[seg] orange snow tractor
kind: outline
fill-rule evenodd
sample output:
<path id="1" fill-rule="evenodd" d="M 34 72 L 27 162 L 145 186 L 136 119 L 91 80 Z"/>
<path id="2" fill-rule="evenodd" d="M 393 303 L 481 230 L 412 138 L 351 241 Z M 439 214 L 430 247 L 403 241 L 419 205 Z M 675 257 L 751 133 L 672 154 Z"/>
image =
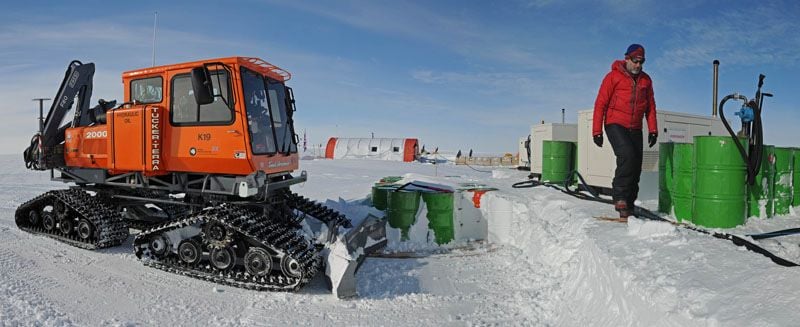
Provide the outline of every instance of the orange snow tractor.
<path id="1" fill-rule="evenodd" d="M 100 100 L 90 109 L 94 64 L 71 61 L 48 115 L 40 118 L 39 130 L 23 154 L 27 167 L 36 170 L 51 170 L 51 179 L 76 184 L 69 189 L 47 192 L 21 205 L 14 217 L 19 228 L 32 233 L 45 235 L 75 246 L 92 249 L 120 245 L 128 236 L 130 228 L 141 230 L 134 239 L 134 252 L 146 265 L 215 282 L 253 289 L 293 290 L 308 282 L 323 265 L 322 249 L 339 241 L 354 253 L 368 253 L 385 245 L 385 228 L 377 219 L 366 219 L 354 229 L 348 218 L 336 211 L 291 192 L 289 186 L 306 181 L 307 174 L 291 175 L 299 168 L 296 135 L 293 122 L 295 103 L 292 89 L 284 84 L 292 77 L 287 71 L 257 58 L 229 57 L 133 70 L 123 73 L 124 102 Z M 346 267 L 342 270 L 354 275 L 356 268 Z"/>

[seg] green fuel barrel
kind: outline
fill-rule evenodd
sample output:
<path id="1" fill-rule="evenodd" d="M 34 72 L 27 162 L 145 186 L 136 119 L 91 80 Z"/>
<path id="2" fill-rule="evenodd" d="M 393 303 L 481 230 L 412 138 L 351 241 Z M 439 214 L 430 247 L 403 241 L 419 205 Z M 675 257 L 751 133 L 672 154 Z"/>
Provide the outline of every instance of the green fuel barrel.
<path id="1" fill-rule="evenodd" d="M 672 202 L 674 210 L 674 215 L 678 221 L 692 221 L 693 192 L 693 181 L 694 171 L 693 166 L 694 144 L 688 143 L 676 143 L 673 147 L 673 159 Z"/>
<path id="2" fill-rule="evenodd" d="M 390 227 L 400 229 L 401 231 L 401 240 L 409 240 L 408 230 L 415 222 L 420 200 L 420 195 L 417 191 L 401 190 L 396 190 L 388 193 L 388 207 L 387 214 Z"/>
<path id="3" fill-rule="evenodd" d="M 673 155 L 674 143 L 659 143 L 659 164 L 658 168 L 659 174 L 659 197 L 658 208 L 659 212 L 670 213 L 672 208 L 673 171 Z"/>
<path id="4" fill-rule="evenodd" d="M 544 140 L 542 146 L 542 171 L 541 180 L 557 184 L 562 183 L 566 180 L 573 167 L 573 162 L 575 142 L 560 141 Z"/>
<path id="5" fill-rule="evenodd" d="M 793 203 L 792 205 L 796 207 L 800 205 L 800 148 L 795 148 L 793 152 Z"/>
<path id="6" fill-rule="evenodd" d="M 748 216 L 753 217 L 768 218 L 773 217 L 774 211 L 773 207 L 774 201 L 775 159 L 774 146 L 764 145 L 761 167 L 755 179 L 755 183 L 748 188 Z"/>
<path id="7" fill-rule="evenodd" d="M 774 151 L 775 157 L 775 174 L 774 201 L 775 215 L 785 215 L 789 214 L 789 209 L 792 199 L 792 182 L 791 180 L 793 167 L 792 148 L 776 147 Z"/>
<path id="8" fill-rule="evenodd" d="M 395 184 L 390 184 L 376 183 L 372 188 L 372 193 L 371 191 L 372 199 L 372 203 L 374 207 L 380 210 L 386 210 L 388 205 L 388 194 L 400 186 Z"/>
<path id="9" fill-rule="evenodd" d="M 426 205 L 427 209 L 427 216 L 429 223 L 428 228 L 433 231 L 436 243 L 441 245 L 448 243 L 454 239 L 453 204 L 453 193 L 444 192 L 440 193 L 426 192 L 422 194 L 422 198 Z"/>
<path id="10" fill-rule="evenodd" d="M 694 201 L 692 215 L 692 221 L 698 225 L 715 228 L 729 228 L 744 224 L 746 217 L 746 165 L 732 138 L 725 136 L 695 136 L 694 166 L 695 170 L 694 195 Z M 746 144 L 746 139 L 739 139 L 742 144 Z"/>

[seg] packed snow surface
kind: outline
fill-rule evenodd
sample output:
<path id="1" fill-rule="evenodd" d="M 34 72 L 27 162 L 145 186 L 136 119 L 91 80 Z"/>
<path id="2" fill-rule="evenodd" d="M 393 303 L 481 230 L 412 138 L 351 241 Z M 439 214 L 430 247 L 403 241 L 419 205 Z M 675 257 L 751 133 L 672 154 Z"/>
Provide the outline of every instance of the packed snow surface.
<path id="1" fill-rule="evenodd" d="M 428 176 L 430 180 L 448 176 L 497 188 L 483 196 L 487 207 L 503 210 L 480 209 L 489 217 L 490 242 L 477 242 L 422 257 L 369 257 L 357 273 L 358 298 L 340 300 L 327 290 L 321 274 L 297 293 L 259 292 L 218 285 L 143 266 L 132 253 L 132 235 L 122 246 L 96 251 L 78 249 L 41 236 L 34 236 L 16 229 L 13 216 L 18 205 L 50 189 L 65 188 L 64 184 L 49 181 L 49 173 L 26 171 L 20 156 L 0 156 L 2 186 L 0 214 L 0 325 L 120 325 L 264 325 L 412 325 L 441 326 L 484 325 L 637 326 L 796 325 L 800 318 L 800 268 L 784 268 L 764 257 L 728 242 L 663 222 L 634 219 L 625 224 L 593 219 L 615 214 L 609 205 L 579 200 L 547 187 L 515 189 L 510 185 L 525 178 L 527 173 L 501 168 L 475 170 L 465 166 L 361 160 L 303 160 L 300 167 L 310 173 L 308 182 L 292 187 L 294 191 L 355 216 L 373 212 L 364 205 L 373 183 L 385 176 Z M 747 225 L 725 231 L 740 235 L 800 226 L 800 220 L 793 210 L 792 215 L 765 220 L 751 219 Z M 800 236 L 789 236 L 756 242 L 785 259 L 800 263 Z M 655 208 L 657 203 L 645 200 L 644 207 Z M 406 244 L 404 250 L 413 251 L 421 248 Z"/>

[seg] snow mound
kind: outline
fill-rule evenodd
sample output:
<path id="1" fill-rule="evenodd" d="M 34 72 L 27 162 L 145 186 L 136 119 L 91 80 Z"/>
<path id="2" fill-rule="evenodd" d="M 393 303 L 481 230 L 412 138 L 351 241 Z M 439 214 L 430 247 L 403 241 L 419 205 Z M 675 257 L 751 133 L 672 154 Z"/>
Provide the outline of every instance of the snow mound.
<path id="1" fill-rule="evenodd" d="M 675 226 L 667 222 L 648 220 L 644 220 L 631 217 L 628 220 L 628 235 L 640 238 L 649 238 L 663 236 L 667 236 L 673 234 L 676 230 Z"/>

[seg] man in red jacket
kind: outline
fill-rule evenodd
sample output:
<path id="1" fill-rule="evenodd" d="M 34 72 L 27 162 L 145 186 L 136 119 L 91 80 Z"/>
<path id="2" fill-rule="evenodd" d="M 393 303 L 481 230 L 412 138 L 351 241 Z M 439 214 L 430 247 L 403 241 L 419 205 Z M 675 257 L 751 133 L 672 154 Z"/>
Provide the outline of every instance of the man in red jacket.
<path id="1" fill-rule="evenodd" d="M 627 49 L 624 60 L 618 60 L 612 63 L 611 70 L 603 80 L 594 106 L 592 135 L 595 144 L 601 148 L 603 144 L 603 125 L 616 157 L 615 176 L 612 183 L 612 196 L 615 208 L 620 214 L 620 218 L 624 219 L 633 214 L 634 202 L 638 195 L 643 153 L 643 143 L 642 120 L 645 115 L 649 132 L 648 141 L 650 147 L 656 144 L 657 137 L 656 107 L 651 77 L 641 70 L 646 58 L 643 46 L 633 43 Z"/>

